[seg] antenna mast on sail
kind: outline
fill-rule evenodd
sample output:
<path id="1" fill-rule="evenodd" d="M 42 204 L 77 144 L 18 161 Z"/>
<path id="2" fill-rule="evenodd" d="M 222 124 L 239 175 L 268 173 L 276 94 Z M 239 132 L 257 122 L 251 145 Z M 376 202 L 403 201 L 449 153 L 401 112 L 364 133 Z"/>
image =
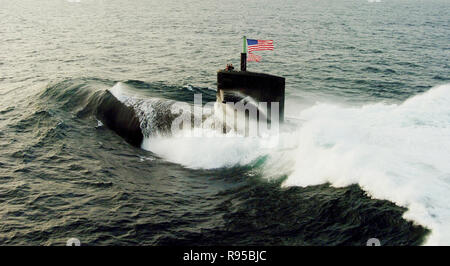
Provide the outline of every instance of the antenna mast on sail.
<path id="1" fill-rule="evenodd" d="M 241 71 L 246 71 L 247 54 L 247 43 L 246 36 L 243 36 L 243 52 L 241 54 Z"/>

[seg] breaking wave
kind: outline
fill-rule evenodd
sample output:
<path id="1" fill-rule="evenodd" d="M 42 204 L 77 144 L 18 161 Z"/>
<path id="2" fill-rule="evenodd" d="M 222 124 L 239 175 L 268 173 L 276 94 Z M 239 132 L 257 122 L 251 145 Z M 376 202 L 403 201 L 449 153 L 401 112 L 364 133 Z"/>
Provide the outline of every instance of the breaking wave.
<path id="1" fill-rule="evenodd" d="M 424 93 L 413 97 L 400 104 L 373 103 L 358 107 L 351 107 L 319 103 L 300 112 L 292 121 L 299 121 L 294 129 L 283 128 L 279 136 L 266 138 L 245 138 L 212 133 L 202 127 L 195 130 L 202 130 L 202 137 L 197 138 L 180 135 L 164 136 L 146 136 L 141 148 L 151 151 L 168 160 L 188 167 L 209 169 L 250 164 L 263 159 L 264 163 L 260 170 L 266 178 L 286 178 L 282 186 L 308 186 L 329 183 L 336 188 L 357 184 L 373 198 L 389 200 L 409 209 L 403 217 L 433 230 L 425 244 L 450 244 L 450 208 L 447 197 L 450 193 L 450 90 L 450 84 L 435 87 Z M 207 132 L 209 137 L 204 137 Z"/>
<path id="2" fill-rule="evenodd" d="M 234 134 L 223 134 L 209 128 L 194 126 L 194 136 L 186 135 L 183 130 L 175 134 L 165 134 L 170 128 L 170 124 L 177 115 L 173 110 L 172 106 L 181 105 L 181 101 L 155 97 L 139 97 L 127 91 L 127 84 L 117 83 L 109 91 L 125 105 L 133 107 L 138 117 L 144 138 L 141 147 L 171 162 L 195 169 L 211 169 L 241 166 L 250 166 L 268 179 L 283 179 L 283 187 L 298 186 L 304 187 L 328 183 L 335 187 L 345 187 L 356 183 L 372 198 L 388 200 L 408 209 L 403 217 L 433 230 L 424 244 L 437 245 L 450 244 L 450 208 L 447 197 L 450 193 L 450 90 L 450 84 L 435 87 L 422 94 L 415 96 L 399 104 L 376 103 L 355 107 L 332 104 L 318 103 L 301 111 L 294 117 L 286 117 L 287 125 L 282 127 L 279 135 L 266 137 L 244 137 Z"/>
<path id="3" fill-rule="evenodd" d="M 357 108 L 342 107 L 328 104 L 318 104 L 301 112 L 299 118 L 306 122 L 291 136 L 289 141 L 295 142 L 297 147 L 288 157 L 293 158 L 293 163 L 289 165 L 288 177 L 283 186 L 307 186 L 325 183 L 329 183 L 336 187 L 343 187 L 352 184 L 357 184 L 373 198 L 389 200 L 409 209 L 403 217 L 433 229 L 425 244 L 434 245 L 450 244 L 450 207 L 447 201 L 450 190 L 450 84 L 435 87 L 423 94 L 412 97 L 401 104 L 390 105 L 381 103 L 365 105 Z"/>

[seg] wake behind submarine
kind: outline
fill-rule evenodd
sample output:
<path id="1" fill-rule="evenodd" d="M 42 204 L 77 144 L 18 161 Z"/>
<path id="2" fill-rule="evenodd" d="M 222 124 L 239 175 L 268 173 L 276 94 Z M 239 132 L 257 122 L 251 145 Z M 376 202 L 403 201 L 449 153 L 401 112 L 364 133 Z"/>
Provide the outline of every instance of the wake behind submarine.
<path id="1" fill-rule="evenodd" d="M 224 112 L 228 112 L 225 107 L 227 103 L 237 103 L 250 96 L 256 103 L 263 102 L 267 103 L 267 118 L 269 122 L 274 118 L 270 117 L 272 106 L 276 102 L 279 116 L 278 120 L 281 124 L 284 120 L 285 84 L 285 78 L 264 73 L 251 72 L 247 71 L 247 55 L 245 48 L 241 56 L 241 67 L 240 71 L 236 71 L 231 65 L 227 65 L 226 69 L 217 71 L 217 88 L 216 101 L 223 106 Z M 115 132 L 133 146 L 140 147 L 144 138 L 141 127 L 141 122 L 134 108 L 126 105 L 114 96 L 108 89 L 99 100 L 97 104 L 96 116 L 102 123 Z M 258 120 L 262 117 L 258 109 Z"/>

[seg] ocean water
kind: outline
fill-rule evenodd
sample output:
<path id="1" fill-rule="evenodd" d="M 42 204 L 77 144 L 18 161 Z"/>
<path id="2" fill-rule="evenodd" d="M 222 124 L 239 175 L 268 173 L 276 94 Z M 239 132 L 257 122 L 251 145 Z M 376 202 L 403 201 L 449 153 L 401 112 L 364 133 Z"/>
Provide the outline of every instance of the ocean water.
<path id="1" fill-rule="evenodd" d="M 90 0 L 0 1 L 0 245 L 65 245 L 68 238 L 77 237 L 83 245 L 365 245 L 369 238 L 378 238 L 383 245 L 450 245 L 450 108 L 450 3 L 446 0 L 338 0 L 224 1 Z M 274 39 L 275 51 L 259 52 L 263 57 L 261 63 L 249 63 L 248 69 L 286 77 L 286 123 L 277 139 L 233 137 L 216 135 L 201 138 L 159 134 L 170 104 L 193 103 L 194 94 L 201 94 L 206 101 L 215 101 L 216 72 L 228 63 L 238 65 L 243 35 L 258 39 Z M 145 138 L 141 147 L 133 147 L 85 110 L 97 94 L 108 89 L 122 101 L 136 108 Z"/>

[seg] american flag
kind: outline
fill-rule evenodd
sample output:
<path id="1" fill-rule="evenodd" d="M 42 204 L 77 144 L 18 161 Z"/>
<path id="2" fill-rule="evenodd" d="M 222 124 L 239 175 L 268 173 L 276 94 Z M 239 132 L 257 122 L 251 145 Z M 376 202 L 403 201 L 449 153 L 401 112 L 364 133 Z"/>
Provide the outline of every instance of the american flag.
<path id="1" fill-rule="evenodd" d="M 247 46 L 248 54 L 247 61 L 253 61 L 258 62 L 260 61 L 262 57 L 258 55 L 253 54 L 252 52 L 255 51 L 274 50 L 273 40 L 263 40 L 247 39 Z"/>
<path id="2" fill-rule="evenodd" d="M 254 51 L 273 50 L 274 48 L 273 44 L 273 40 L 261 40 L 247 39 L 248 51 L 250 53 Z"/>
<path id="3" fill-rule="evenodd" d="M 262 56 L 256 55 L 249 52 L 247 57 L 247 61 L 252 61 L 259 62 L 261 60 Z"/>

